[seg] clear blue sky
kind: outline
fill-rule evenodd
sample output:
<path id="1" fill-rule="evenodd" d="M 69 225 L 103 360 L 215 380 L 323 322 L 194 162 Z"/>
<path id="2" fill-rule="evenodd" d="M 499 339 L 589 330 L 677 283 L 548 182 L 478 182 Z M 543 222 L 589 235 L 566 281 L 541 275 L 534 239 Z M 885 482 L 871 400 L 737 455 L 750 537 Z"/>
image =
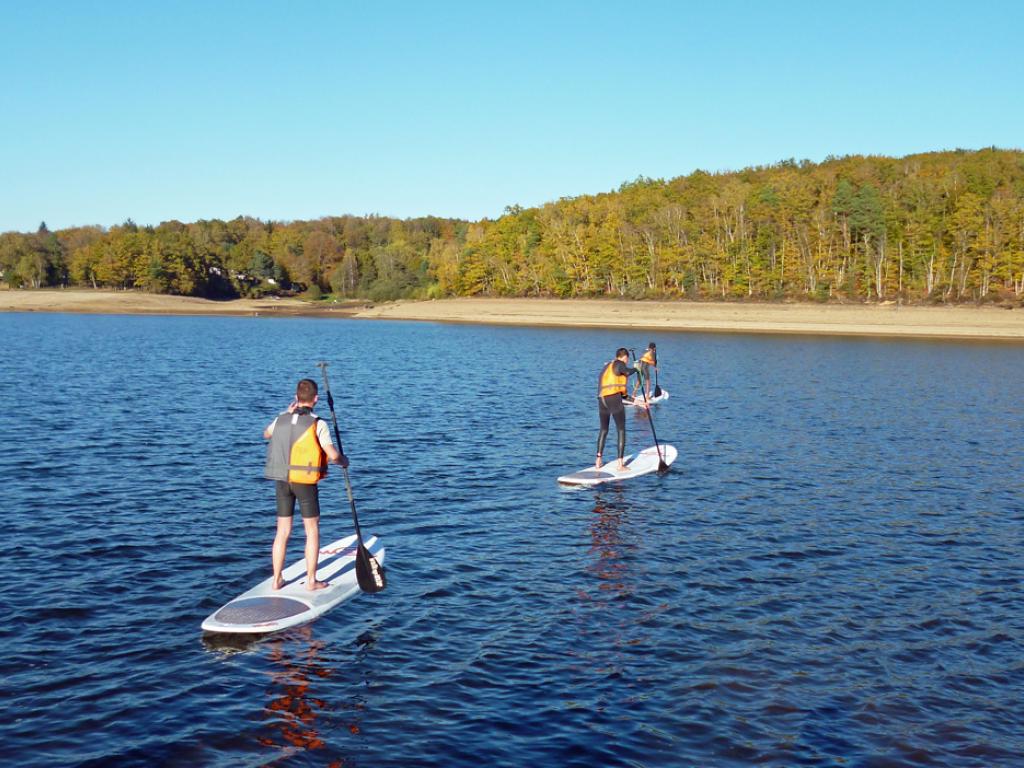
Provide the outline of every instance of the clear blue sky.
<path id="1" fill-rule="evenodd" d="M 903 154 L 960 147 L 1021 147 L 1024 142 L 1024 2 L 598 2 L 215 2 L 31 2 L 0 0 L 0 231 L 77 225 L 235 217 L 241 213 L 278 221 L 347 213 L 416 216 L 496 217 L 510 204 L 535 205 L 562 197 L 609 190 L 640 175 L 669 178 L 699 169 L 727 170 L 794 157 L 818 161 L 830 154 Z"/>

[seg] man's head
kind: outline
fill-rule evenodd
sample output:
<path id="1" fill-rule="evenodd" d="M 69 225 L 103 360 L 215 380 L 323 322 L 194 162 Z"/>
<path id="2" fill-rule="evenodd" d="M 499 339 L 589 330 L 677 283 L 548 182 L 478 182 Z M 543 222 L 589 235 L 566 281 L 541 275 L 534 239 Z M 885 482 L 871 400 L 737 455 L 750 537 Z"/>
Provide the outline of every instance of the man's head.
<path id="1" fill-rule="evenodd" d="M 616 353 L 615 357 L 619 360 L 628 361 L 629 356 L 629 352 L 627 348 L 619 348 Z"/>
<path id="2" fill-rule="evenodd" d="M 318 396 L 318 389 L 317 385 L 313 380 L 307 379 L 302 379 L 297 384 L 295 397 L 298 404 L 303 405 L 311 406 L 316 403 Z"/>
<path id="3" fill-rule="evenodd" d="M 656 345 L 653 341 L 649 343 L 649 349 L 654 350 L 656 350 Z"/>

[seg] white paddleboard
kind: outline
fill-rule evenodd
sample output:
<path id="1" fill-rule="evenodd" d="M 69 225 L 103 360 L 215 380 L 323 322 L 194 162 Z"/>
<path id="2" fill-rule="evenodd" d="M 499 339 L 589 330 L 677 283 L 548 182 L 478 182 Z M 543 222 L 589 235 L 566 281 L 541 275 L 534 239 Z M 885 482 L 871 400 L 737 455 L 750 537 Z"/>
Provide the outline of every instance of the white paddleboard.
<path id="1" fill-rule="evenodd" d="M 625 457 L 626 471 L 618 471 L 618 459 L 613 459 L 598 469 L 592 466 L 577 472 L 559 477 L 557 482 L 567 485 L 593 486 L 606 482 L 630 479 L 657 471 L 660 463 L 657 449 L 653 446 L 643 450 L 638 454 Z M 661 444 L 661 459 L 670 466 L 677 458 L 677 451 L 673 445 Z"/>
<path id="2" fill-rule="evenodd" d="M 283 570 L 285 586 L 279 590 L 272 589 L 272 575 L 255 587 L 233 599 L 202 622 L 202 630 L 210 632 L 233 633 L 268 633 L 282 630 L 312 621 L 340 603 L 356 595 L 361 591 L 358 585 L 355 570 L 356 538 L 354 534 L 322 547 L 319 553 L 317 579 L 329 583 L 328 587 L 314 591 L 306 590 L 306 563 L 304 558 Z M 375 535 L 364 539 L 364 544 L 379 563 L 383 563 L 385 550 Z M 292 544 L 301 546 L 301 541 Z"/>
<path id="3" fill-rule="evenodd" d="M 647 402 L 652 405 L 662 402 L 670 398 L 668 391 L 662 388 L 660 396 L 654 397 L 650 397 Z M 640 407 L 643 401 L 643 397 L 641 393 L 636 401 L 624 401 L 624 405 L 631 407 Z"/>

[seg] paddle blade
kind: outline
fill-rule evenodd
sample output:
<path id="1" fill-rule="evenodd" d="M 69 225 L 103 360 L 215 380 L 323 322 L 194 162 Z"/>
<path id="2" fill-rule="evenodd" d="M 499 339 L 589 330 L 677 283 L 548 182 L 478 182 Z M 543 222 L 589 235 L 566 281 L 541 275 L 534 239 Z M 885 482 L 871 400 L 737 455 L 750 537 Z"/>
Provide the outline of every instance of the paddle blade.
<path id="1" fill-rule="evenodd" d="M 660 385 L 656 385 L 655 389 L 654 390 L 654 397 L 656 398 L 661 396 L 662 395 L 662 391 L 660 387 Z"/>
<path id="2" fill-rule="evenodd" d="M 386 586 L 386 575 L 383 567 L 370 553 L 361 542 L 356 553 L 355 567 L 358 585 L 362 591 L 372 594 L 382 591 Z"/>
<path id="3" fill-rule="evenodd" d="M 659 475 L 664 474 L 668 472 L 670 468 L 668 464 L 666 464 L 663 460 L 659 463 L 658 472 Z"/>

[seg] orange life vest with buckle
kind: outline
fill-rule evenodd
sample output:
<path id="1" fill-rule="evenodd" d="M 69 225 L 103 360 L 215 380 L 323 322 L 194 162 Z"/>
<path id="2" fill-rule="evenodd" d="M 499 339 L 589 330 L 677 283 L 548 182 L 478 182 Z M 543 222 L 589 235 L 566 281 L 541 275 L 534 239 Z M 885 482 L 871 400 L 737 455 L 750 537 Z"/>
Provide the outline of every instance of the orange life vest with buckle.
<path id="1" fill-rule="evenodd" d="M 600 377 L 599 384 L 599 397 L 603 397 L 617 393 L 621 395 L 625 395 L 627 390 L 627 376 L 616 374 L 614 368 L 617 360 L 613 360 L 605 366 Z"/>

